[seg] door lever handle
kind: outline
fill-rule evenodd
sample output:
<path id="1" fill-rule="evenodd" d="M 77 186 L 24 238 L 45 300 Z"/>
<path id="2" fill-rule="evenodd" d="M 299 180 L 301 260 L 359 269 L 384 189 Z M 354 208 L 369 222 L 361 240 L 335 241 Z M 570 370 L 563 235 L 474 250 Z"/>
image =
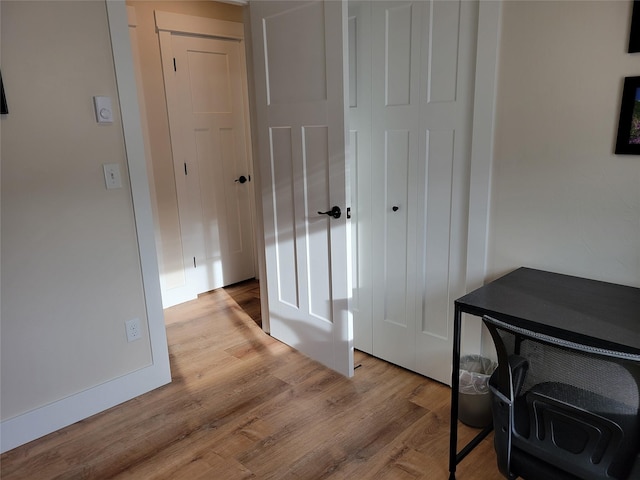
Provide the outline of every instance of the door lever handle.
<path id="1" fill-rule="evenodd" d="M 242 184 L 250 180 L 250 175 L 248 179 L 243 175 L 242 175 L 237 179 L 235 181 L 236 183 L 240 183 Z"/>
<path id="2" fill-rule="evenodd" d="M 341 211 L 340 207 L 336 206 L 334 206 L 330 211 L 322 212 L 318 211 L 318 214 L 331 216 L 332 217 L 336 219 L 340 218 L 341 216 Z"/>

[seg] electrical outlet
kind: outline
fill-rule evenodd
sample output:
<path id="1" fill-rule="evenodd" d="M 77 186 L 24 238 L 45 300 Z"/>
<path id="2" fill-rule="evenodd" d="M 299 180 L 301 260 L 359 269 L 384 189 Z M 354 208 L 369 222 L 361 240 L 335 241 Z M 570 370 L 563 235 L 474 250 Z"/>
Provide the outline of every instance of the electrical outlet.
<path id="1" fill-rule="evenodd" d="M 140 321 L 137 317 L 129 320 L 125 322 L 126 333 L 128 342 L 131 342 L 141 338 L 141 332 Z"/>

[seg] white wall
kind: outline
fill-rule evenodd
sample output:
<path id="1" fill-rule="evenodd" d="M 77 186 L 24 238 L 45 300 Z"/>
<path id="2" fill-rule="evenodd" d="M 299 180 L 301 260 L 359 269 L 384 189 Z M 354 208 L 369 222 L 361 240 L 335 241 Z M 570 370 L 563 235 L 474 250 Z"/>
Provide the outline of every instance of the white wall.
<path id="1" fill-rule="evenodd" d="M 154 294 L 148 268 L 141 265 L 140 248 L 150 247 L 155 258 L 149 207 L 146 213 L 139 208 L 145 196 L 131 189 L 127 165 L 136 171 L 136 184 L 144 173 L 144 159 L 127 158 L 120 113 L 107 9 L 104 2 L 38 2 L 4 1 L 0 4 L 2 72 L 10 113 L 1 119 L 2 190 L 1 389 L 2 449 L 10 448 L 169 381 L 168 360 L 158 288 Z M 112 125 L 97 125 L 91 100 L 94 95 L 110 95 L 115 113 Z M 106 191 L 102 167 L 104 163 L 118 163 L 123 179 L 123 188 Z M 130 318 L 140 318 L 143 339 L 128 344 L 123 323 Z M 127 102 L 136 104 L 132 68 L 130 90 L 118 73 Z M 128 36 L 123 2 L 119 21 Z M 149 331 L 150 317 L 163 328 Z"/>
<path id="2" fill-rule="evenodd" d="M 640 157 L 613 155 L 623 77 L 640 75 L 640 56 L 626 54 L 632 1 L 508 1 L 504 3 L 499 70 L 488 267 L 490 279 L 522 265 L 640 287 Z"/>

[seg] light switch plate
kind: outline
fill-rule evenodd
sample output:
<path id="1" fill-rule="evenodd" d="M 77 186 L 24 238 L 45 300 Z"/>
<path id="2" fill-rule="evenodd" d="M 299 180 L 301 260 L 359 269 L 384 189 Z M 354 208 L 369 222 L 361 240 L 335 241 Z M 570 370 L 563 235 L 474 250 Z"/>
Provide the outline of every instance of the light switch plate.
<path id="1" fill-rule="evenodd" d="M 103 164 L 104 173 L 105 179 L 105 184 L 107 189 L 114 189 L 121 188 L 122 186 L 120 171 L 119 166 L 116 162 L 111 164 Z"/>
<path id="2" fill-rule="evenodd" d="M 113 118 L 111 98 L 107 96 L 94 96 L 94 105 L 96 120 L 99 123 L 103 123 L 109 124 L 113 122 Z"/>

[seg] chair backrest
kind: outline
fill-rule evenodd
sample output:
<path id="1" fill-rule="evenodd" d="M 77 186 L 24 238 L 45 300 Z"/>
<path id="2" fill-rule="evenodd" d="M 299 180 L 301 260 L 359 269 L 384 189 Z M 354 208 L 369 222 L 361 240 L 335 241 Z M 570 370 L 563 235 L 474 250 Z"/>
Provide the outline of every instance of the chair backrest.
<path id="1" fill-rule="evenodd" d="M 517 327 L 490 317 L 485 317 L 484 322 L 492 335 L 498 356 L 499 365 L 490 383 L 492 389 L 496 452 L 500 469 L 509 478 L 529 473 L 517 470 L 552 467 L 567 473 L 567 478 L 598 479 L 604 478 L 625 479 L 639 454 L 640 428 L 640 356 L 617 351 L 593 348 Z M 526 462 L 516 462 L 517 458 L 526 458 Z"/>

